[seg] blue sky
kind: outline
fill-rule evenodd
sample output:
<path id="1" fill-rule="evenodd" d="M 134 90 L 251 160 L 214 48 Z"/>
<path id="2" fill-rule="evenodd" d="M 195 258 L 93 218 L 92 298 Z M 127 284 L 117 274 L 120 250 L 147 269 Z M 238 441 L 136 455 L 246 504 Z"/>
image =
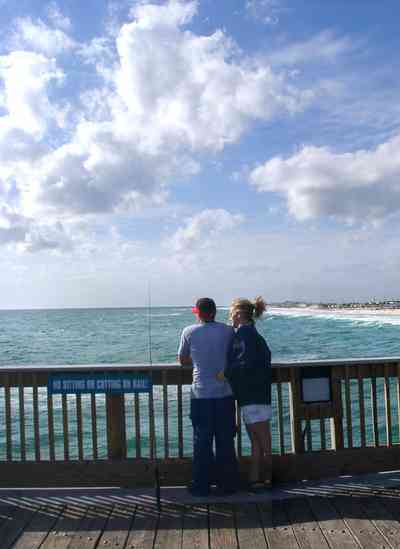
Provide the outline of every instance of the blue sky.
<path id="1" fill-rule="evenodd" d="M 400 136 L 398 3 L 394 1 L 333 1 L 238 0 L 230 3 L 207 0 L 133 1 L 0 1 L 0 246 L 0 308 L 115 306 L 140 306 L 146 303 L 149 279 L 155 305 L 191 304 L 198 295 L 210 295 L 223 305 L 238 296 L 263 295 L 268 302 L 289 299 L 317 301 L 400 297 L 397 272 L 399 268 Z"/>

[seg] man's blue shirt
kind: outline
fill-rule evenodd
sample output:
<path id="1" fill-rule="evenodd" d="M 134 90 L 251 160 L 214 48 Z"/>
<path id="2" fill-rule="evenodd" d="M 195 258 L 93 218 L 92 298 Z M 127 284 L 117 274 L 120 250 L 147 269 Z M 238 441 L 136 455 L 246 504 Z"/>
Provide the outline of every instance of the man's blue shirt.
<path id="1" fill-rule="evenodd" d="M 223 323 L 213 321 L 196 324 L 186 327 L 182 332 L 178 355 L 182 357 L 191 357 L 193 364 L 192 398 L 223 398 L 232 395 L 232 391 L 228 382 L 224 381 L 219 381 L 216 377 L 217 373 L 225 369 L 227 362 L 227 354 L 229 345 L 234 334 L 233 328 Z"/>

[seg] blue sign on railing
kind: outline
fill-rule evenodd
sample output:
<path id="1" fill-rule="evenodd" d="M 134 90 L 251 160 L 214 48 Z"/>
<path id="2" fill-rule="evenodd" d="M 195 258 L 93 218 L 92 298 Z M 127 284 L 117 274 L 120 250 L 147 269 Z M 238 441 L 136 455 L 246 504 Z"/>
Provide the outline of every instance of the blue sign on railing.
<path id="1" fill-rule="evenodd" d="M 147 373 L 99 372 L 94 373 L 76 373 L 66 374 L 58 373 L 50 374 L 48 380 L 48 393 L 53 395 L 56 394 L 83 394 L 100 393 L 115 394 L 149 392 L 152 390 L 152 379 Z"/>

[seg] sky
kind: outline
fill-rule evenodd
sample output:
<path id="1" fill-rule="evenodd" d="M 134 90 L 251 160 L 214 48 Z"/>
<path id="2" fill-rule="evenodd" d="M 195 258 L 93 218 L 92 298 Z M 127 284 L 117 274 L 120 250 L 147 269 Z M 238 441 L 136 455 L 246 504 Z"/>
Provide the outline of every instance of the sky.
<path id="1" fill-rule="evenodd" d="M 261 295 L 269 302 L 296 300 L 317 302 L 399 298 L 400 236 L 400 45 L 398 0 L 289 0 L 117 0 L 51 0 L 0 0 L 0 308 L 123 307 L 147 305 L 149 284 L 153 305 L 191 305 L 199 296 L 213 296 L 218 304 L 227 304 L 234 298 Z"/>

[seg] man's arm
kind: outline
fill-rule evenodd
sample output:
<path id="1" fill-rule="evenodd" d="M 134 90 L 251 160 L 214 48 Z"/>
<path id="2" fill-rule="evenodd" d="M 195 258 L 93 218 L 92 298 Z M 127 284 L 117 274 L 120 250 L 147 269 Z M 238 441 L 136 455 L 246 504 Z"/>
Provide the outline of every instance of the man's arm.
<path id="1" fill-rule="evenodd" d="M 193 364 L 192 359 L 190 353 L 190 343 L 187 336 L 185 329 L 182 333 L 181 339 L 178 351 L 178 361 L 181 366 L 192 366 Z"/>
<path id="2" fill-rule="evenodd" d="M 178 361 L 181 366 L 192 366 L 193 364 L 191 356 L 178 355 Z"/>

